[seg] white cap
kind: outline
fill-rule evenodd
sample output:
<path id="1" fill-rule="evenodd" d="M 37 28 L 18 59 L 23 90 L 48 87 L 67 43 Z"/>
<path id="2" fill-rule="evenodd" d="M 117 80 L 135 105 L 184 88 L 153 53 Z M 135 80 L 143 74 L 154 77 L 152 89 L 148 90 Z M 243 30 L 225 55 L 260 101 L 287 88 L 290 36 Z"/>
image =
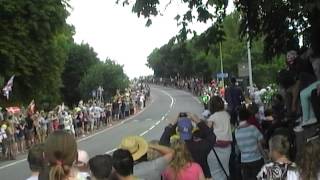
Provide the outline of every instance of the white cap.
<path id="1" fill-rule="evenodd" d="M 82 162 L 83 163 L 88 164 L 89 158 L 89 156 L 87 152 L 83 150 L 78 150 L 78 162 Z"/>

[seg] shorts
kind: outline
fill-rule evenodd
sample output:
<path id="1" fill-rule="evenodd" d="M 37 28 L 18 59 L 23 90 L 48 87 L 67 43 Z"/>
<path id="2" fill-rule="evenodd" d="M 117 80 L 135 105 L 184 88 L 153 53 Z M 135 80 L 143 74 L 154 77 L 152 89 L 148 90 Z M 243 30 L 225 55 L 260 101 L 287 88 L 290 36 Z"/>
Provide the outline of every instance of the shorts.
<path id="1" fill-rule="evenodd" d="M 20 134 L 15 134 L 15 138 L 17 142 L 22 142 L 25 138 L 23 134 L 22 135 Z"/>
<path id="2" fill-rule="evenodd" d="M 26 140 L 31 140 L 34 136 L 34 129 L 33 128 L 31 129 L 25 129 L 25 136 Z"/>

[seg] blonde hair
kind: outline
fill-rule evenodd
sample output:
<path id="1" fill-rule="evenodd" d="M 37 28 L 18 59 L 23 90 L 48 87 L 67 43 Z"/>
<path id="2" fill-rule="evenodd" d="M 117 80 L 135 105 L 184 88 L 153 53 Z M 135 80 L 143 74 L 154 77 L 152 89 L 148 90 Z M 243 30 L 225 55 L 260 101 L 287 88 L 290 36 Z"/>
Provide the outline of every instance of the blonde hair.
<path id="1" fill-rule="evenodd" d="M 70 174 L 72 166 L 75 161 L 77 157 L 77 144 L 75 138 L 69 133 L 65 131 L 56 131 L 49 135 L 49 136 L 45 144 L 45 156 L 49 164 L 49 180 L 65 180 Z"/>
<path id="2" fill-rule="evenodd" d="M 318 138 L 307 143 L 303 149 L 302 158 L 298 161 L 301 177 L 304 180 L 316 180 L 319 172 L 320 162 L 320 139 Z"/>
<path id="3" fill-rule="evenodd" d="M 162 156 L 161 155 L 158 151 L 157 151 L 149 148 L 147 153 L 147 157 L 148 161 L 154 160 Z M 153 140 L 149 142 L 149 144 L 154 145 L 158 145 L 159 143 L 159 141 L 157 140 Z"/>
<path id="4" fill-rule="evenodd" d="M 193 161 L 192 157 L 184 141 L 180 140 L 177 141 L 176 141 L 172 144 L 172 148 L 173 148 L 175 152 L 175 157 L 174 155 L 172 162 L 171 160 L 170 166 L 172 169 L 174 173 L 176 178 L 174 179 L 177 179 L 177 177 L 180 171 L 184 168 L 192 163 Z"/>

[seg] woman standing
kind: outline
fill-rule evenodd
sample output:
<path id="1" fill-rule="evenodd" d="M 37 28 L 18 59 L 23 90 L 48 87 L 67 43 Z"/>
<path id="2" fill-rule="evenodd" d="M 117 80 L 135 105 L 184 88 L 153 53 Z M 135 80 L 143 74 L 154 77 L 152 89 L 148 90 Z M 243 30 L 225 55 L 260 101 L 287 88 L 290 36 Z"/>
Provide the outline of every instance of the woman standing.
<path id="1" fill-rule="evenodd" d="M 216 143 L 214 144 L 214 148 L 216 155 L 212 150 L 208 156 L 208 160 L 211 173 L 213 179 L 218 180 L 225 180 L 229 174 L 229 163 L 231 151 L 232 135 L 231 128 L 230 117 L 229 113 L 225 110 L 224 102 L 221 97 L 217 96 L 213 96 L 210 100 L 210 111 L 212 115 L 208 118 L 208 126 L 213 129 L 214 133 L 216 136 Z M 221 163 L 221 166 L 216 156 L 217 155 Z"/>
<path id="2" fill-rule="evenodd" d="M 205 180 L 205 178 L 203 172 L 199 164 L 193 162 L 191 155 L 186 146 L 184 142 L 179 140 L 173 144 L 173 148 L 175 152 L 173 159 L 162 175 L 163 180 Z"/>
<path id="3" fill-rule="evenodd" d="M 47 139 L 45 144 L 44 151 L 45 158 L 48 162 L 48 166 L 41 171 L 39 176 L 39 180 L 80 180 L 79 175 L 77 171 L 73 168 L 73 164 L 74 164 L 77 158 L 77 144 L 74 136 L 67 132 L 66 131 L 58 130 L 49 135 Z"/>

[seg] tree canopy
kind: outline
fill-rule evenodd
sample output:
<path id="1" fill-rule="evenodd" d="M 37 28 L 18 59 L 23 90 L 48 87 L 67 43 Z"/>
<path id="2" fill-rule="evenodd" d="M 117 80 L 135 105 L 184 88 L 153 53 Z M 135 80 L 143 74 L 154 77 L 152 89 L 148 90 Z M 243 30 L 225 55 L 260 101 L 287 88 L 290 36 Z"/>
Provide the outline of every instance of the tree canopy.
<path id="1" fill-rule="evenodd" d="M 12 75 L 15 75 L 13 87 L 9 102 L 2 95 L 0 99 L 0 105 L 27 105 L 33 98 L 39 106 L 53 106 L 64 101 L 68 104 L 72 105 L 81 98 L 80 84 L 82 79 L 86 77 L 91 66 L 109 68 L 110 71 L 115 72 L 107 77 L 103 77 L 93 82 L 100 83 L 104 82 L 105 78 L 117 79 L 119 81 L 113 81 L 108 86 L 114 86 L 118 88 L 123 88 L 128 84 L 118 79 L 122 76 L 125 80 L 129 79 L 123 74 L 122 66 L 116 66 L 109 63 L 101 63 L 93 49 L 87 44 L 76 44 L 73 40 L 74 28 L 66 23 L 66 19 L 69 15 L 68 8 L 70 7 L 67 0 L 30 0 L 26 1 L 16 0 L 0 0 L 0 84 L 2 88 L 4 84 Z"/>
<path id="2" fill-rule="evenodd" d="M 192 31 L 188 27 L 188 23 L 195 21 L 206 23 L 209 19 L 215 21 L 214 25 L 208 31 L 209 35 L 202 40 L 202 45 L 208 47 L 223 40 L 222 21 L 223 23 L 226 13 L 226 8 L 229 3 L 234 3 L 237 10 L 240 14 L 241 25 L 239 31 L 241 38 L 247 38 L 248 31 L 250 40 L 263 38 L 264 48 L 264 55 L 269 59 L 275 56 L 280 55 L 291 49 L 299 49 L 299 39 L 303 38 L 303 45 L 314 49 L 314 52 L 320 52 L 320 2 L 317 0 L 267 0 L 236 0 L 233 2 L 226 0 L 184 0 L 180 3 L 185 4 L 189 7 L 184 14 L 177 14 L 176 19 L 181 27 L 178 37 L 179 40 L 186 40 L 186 35 Z M 132 2 L 133 6 L 132 11 L 140 17 L 141 16 L 147 19 L 146 25 L 151 25 L 152 18 L 162 13 L 160 7 L 168 6 L 174 1 L 170 0 L 166 1 L 152 0 L 136 0 Z M 128 0 L 117 0 L 117 4 L 121 2 L 124 6 L 130 4 Z"/>
<path id="3" fill-rule="evenodd" d="M 48 0 L 32 1 L 5 0 L 0 3 L 0 69 L 0 75 L 7 80 L 15 73 L 14 100 L 18 100 L 23 102 L 30 101 L 31 97 L 40 101 L 47 100 L 51 101 L 60 99 L 59 88 L 63 85 L 60 76 L 63 69 L 66 52 L 63 47 L 67 40 L 64 36 L 68 31 L 68 26 L 65 21 L 69 13 L 66 11 L 67 1 Z"/>
<path id="4" fill-rule="evenodd" d="M 118 89 L 123 90 L 128 87 L 129 83 L 129 79 L 125 74 L 122 66 L 109 59 L 107 59 L 103 62 L 99 62 L 91 66 L 88 70 L 88 71 L 81 80 L 79 86 L 80 91 L 83 98 L 89 99 L 92 95 L 92 90 L 97 90 L 100 85 L 104 90 L 104 99 L 109 101 L 111 97 L 115 94 Z"/>
<path id="5" fill-rule="evenodd" d="M 66 59 L 65 67 L 64 71 L 62 75 L 63 83 L 64 85 L 62 89 L 62 93 L 64 96 L 65 101 L 69 104 L 74 104 L 78 102 L 81 98 L 81 93 L 79 87 L 80 82 L 83 77 L 87 74 L 90 67 L 98 63 L 99 61 L 97 54 L 89 44 L 72 44 L 69 51 L 67 61 Z"/>
<path id="6" fill-rule="evenodd" d="M 197 77 L 202 78 L 207 81 L 211 80 L 211 78 L 216 78 L 216 74 L 221 72 L 220 65 L 219 47 L 212 45 L 207 49 L 204 48 L 201 42 L 205 36 L 207 36 L 210 31 L 210 27 L 207 31 L 189 40 L 182 42 L 177 41 L 176 38 L 172 38 L 168 43 L 159 48 L 156 48 L 148 57 L 148 66 L 154 70 L 155 77 L 174 77 L 179 76 L 183 78 L 188 77 Z M 242 41 L 238 32 L 240 25 L 240 13 L 235 12 L 225 17 L 223 24 L 224 38 L 222 45 L 222 51 L 224 68 L 224 72 L 228 73 L 230 77 L 233 76 L 238 76 L 238 64 L 247 63 L 247 55 L 246 42 Z M 275 81 L 276 72 L 284 65 L 284 61 L 280 58 L 276 58 L 272 61 L 264 61 L 263 50 L 264 46 L 261 38 L 257 40 L 252 42 L 253 72 L 254 79 L 257 84 L 263 86 Z M 265 74 L 272 74 L 269 76 L 265 76 Z"/>

